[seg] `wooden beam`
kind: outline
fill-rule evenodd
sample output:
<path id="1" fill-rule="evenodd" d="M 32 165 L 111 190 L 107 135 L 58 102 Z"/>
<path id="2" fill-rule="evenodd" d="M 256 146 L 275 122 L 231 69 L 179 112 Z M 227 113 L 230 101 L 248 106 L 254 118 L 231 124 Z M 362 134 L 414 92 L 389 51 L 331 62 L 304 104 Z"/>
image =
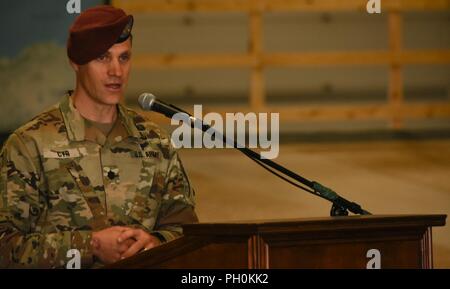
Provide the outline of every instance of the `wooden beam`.
<path id="1" fill-rule="evenodd" d="M 112 5 L 119 7 L 125 10 L 129 13 L 168 12 L 250 12 L 259 9 L 263 11 L 302 11 L 325 12 L 352 11 L 366 12 L 366 5 L 368 0 L 260 0 L 256 1 L 248 0 L 112 0 Z M 420 10 L 450 10 L 450 0 L 382 0 L 382 12 L 395 11 Z"/>
<path id="2" fill-rule="evenodd" d="M 365 51 L 343 52 L 303 52 L 265 53 L 259 55 L 247 53 L 220 53 L 210 54 L 206 53 L 188 54 L 133 54 L 133 67 L 139 69 L 169 69 L 176 68 L 180 69 L 189 68 L 251 68 L 260 65 L 267 67 L 287 67 L 332 66 L 385 65 L 390 65 L 394 63 L 402 65 L 411 64 L 441 64 L 446 65 L 450 64 L 450 50 L 425 50 L 403 51 L 398 52 L 394 51 Z"/>
<path id="3" fill-rule="evenodd" d="M 396 112 L 402 109 L 404 96 L 403 93 L 403 77 L 402 68 L 399 63 L 399 59 L 393 59 L 389 70 L 388 99 L 389 106 L 392 108 L 391 123 L 392 128 L 399 129 L 403 127 L 402 115 Z M 402 31 L 402 15 L 398 12 L 390 12 L 388 16 L 388 24 L 389 46 L 390 52 L 394 55 L 400 55 L 402 50 L 402 40 L 403 36 Z"/>
<path id="4" fill-rule="evenodd" d="M 391 0 L 385 1 L 381 0 L 382 4 L 382 9 L 385 9 L 389 11 L 411 11 L 418 10 L 416 11 L 437 10 L 450 10 L 450 0 Z"/>
<path id="5" fill-rule="evenodd" d="M 425 119 L 446 118 L 450 118 L 450 102 L 443 102 L 427 102 L 409 103 L 405 103 L 402 107 L 398 112 L 402 115 L 403 118 L 408 119 Z"/>
<path id="6" fill-rule="evenodd" d="M 393 63 L 402 65 L 409 64 L 450 64 L 450 50 L 426 50 L 404 51 L 398 51 L 364 51 L 342 52 L 322 52 L 300 53 L 296 52 L 292 53 L 287 52 L 283 53 L 272 53 L 263 55 L 263 61 L 266 66 L 290 67 L 301 66 L 337 66 L 341 65 L 345 66 L 364 65 L 389 65 Z"/>
<path id="7" fill-rule="evenodd" d="M 450 50 L 414 50 L 408 51 L 402 50 L 397 57 L 399 64 L 405 65 L 406 64 L 450 64 Z M 394 54 L 391 58 L 395 58 Z"/>
<path id="8" fill-rule="evenodd" d="M 320 12 L 358 11 L 362 12 L 366 12 L 366 7 L 368 0 L 287 0 L 277 0 L 273 1 L 269 0 L 265 0 L 265 7 L 267 11 L 297 11 Z M 450 9 L 450 0 L 381 0 L 382 12 L 397 11 L 420 10 L 446 10 Z"/>
<path id="9" fill-rule="evenodd" d="M 270 53 L 264 55 L 263 60 L 266 66 L 285 67 L 308 66 L 332 66 L 343 65 L 347 66 L 358 65 L 385 65 L 390 63 L 391 57 L 390 53 L 386 51 L 362 51 L 360 52 L 356 51 L 354 52 L 316 52 Z"/>
<path id="10" fill-rule="evenodd" d="M 386 109 L 386 105 L 380 104 L 369 104 L 365 105 L 336 105 L 296 106 L 287 107 L 281 106 L 274 106 L 270 108 L 270 112 L 280 112 L 280 121 L 286 122 L 291 121 L 293 122 L 298 121 L 324 121 L 347 120 L 359 120 L 378 119 L 380 120 L 387 119 L 388 115 L 388 111 Z"/>
<path id="11" fill-rule="evenodd" d="M 250 97 L 249 101 L 250 107 L 256 109 L 265 105 L 265 86 L 264 69 L 262 61 L 263 43 L 263 32 L 262 13 L 256 10 L 249 13 L 249 45 L 248 49 L 250 55 L 254 61 L 251 72 L 250 81 Z"/>
<path id="12" fill-rule="evenodd" d="M 253 10 L 252 1 L 246 0 L 113 0 L 112 5 L 123 9 L 129 13 L 138 13 L 161 12 L 249 12 Z"/>
<path id="13" fill-rule="evenodd" d="M 270 53 L 263 55 L 263 61 L 266 66 L 288 67 L 303 66 L 337 66 L 382 65 L 389 65 L 393 63 L 402 65 L 409 64 L 450 64 L 450 50 L 428 50 L 400 51 L 394 50 L 392 51 L 364 51 L 342 52 L 313 52 L 309 53 L 305 52 L 298 52 Z"/>
<path id="14" fill-rule="evenodd" d="M 399 108 L 392 108 L 391 106 L 384 104 L 350 105 L 335 105 L 301 106 L 273 106 L 263 111 L 272 112 L 279 112 L 281 121 L 300 121 L 319 120 L 323 121 L 342 120 L 368 120 L 372 119 L 389 120 L 393 113 L 398 113 L 402 119 L 423 119 L 446 118 L 450 118 L 450 102 L 422 102 L 418 103 L 405 103 Z"/>
<path id="15" fill-rule="evenodd" d="M 139 54 L 133 55 L 132 59 L 133 67 L 139 69 L 151 69 L 190 68 L 249 68 L 253 66 L 256 60 L 251 56 L 253 55 L 243 53 L 239 54 L 227 53 L 218 53 L 214 54 Z"/>
<path id="16" fill-rule="evenodd" d="M 376 104 L 340 105 L 278 105 L 270 106 L 254 110 L 249 107 L 239 106 L 203 106 L 203 114 L 214 112 L 218 113 L 225 117 L 226 113 L 233 113 L 240 112 L 244 113 L 253 112 L 258 113 L 262 112 L 269 113 L 280 113 L 280 121 L 285 122 L 310 121 L 325 121 L 348 120 L 384 120 L 389 121 L 393 112 L 393 108 L 387 104 L 375 103 Z M 406 103 L 399 109 L 394 112 L 399 114 L 405 119 L 425 119 L 450 118 L 450 102 L 418 102 L 416 103 Z M 142 112 L 148 114 L 153 119 L 170 123 L 165 117 L 153 112 Z M 181 106 L 181 108 L 189 112 L 193 113 L 193 106 Z"/>

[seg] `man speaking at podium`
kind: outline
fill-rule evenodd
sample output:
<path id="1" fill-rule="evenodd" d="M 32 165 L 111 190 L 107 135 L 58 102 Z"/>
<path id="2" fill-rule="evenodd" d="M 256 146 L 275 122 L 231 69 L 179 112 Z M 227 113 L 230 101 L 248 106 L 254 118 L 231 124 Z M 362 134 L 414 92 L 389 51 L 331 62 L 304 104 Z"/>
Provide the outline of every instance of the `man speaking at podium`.
<path id="1" fill-rule="evenodd" d="M 85 11 L 78 16 L 70 28 L 67 44 L 67 53 L 76 75 L 76 86 L 74 92 L 68 92 L 61 102 L 35 118 L 14 132 L 5 144 L 1 155 L 0 200 L 0 267 L 49 268 L 65 267 L 69 259 L 68 251 L 75 249 L 81 258 L 81 268 L 90 268 L 112 263 L 179 237 L 182 233 L 180 224 L 198 222 L 194 207 L 194 193 L 177 153 L 171 145 L 170 136 L 142 116 L 120 104 L 130 71 L 133 17 L 122 10 L 107 6 L 98 6 Z"/>

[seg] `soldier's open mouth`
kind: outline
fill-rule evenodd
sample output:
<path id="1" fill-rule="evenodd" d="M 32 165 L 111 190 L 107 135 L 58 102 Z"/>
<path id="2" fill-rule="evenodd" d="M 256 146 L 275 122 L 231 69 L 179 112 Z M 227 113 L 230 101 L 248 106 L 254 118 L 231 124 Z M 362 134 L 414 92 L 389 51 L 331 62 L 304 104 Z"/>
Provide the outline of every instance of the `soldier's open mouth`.
<path id="1" fill-rule="evenodd" d="M 117 83 L 112 83 L 114 84 L 108 84 L 104 85 L 109 89 L 107 90 L 118 91 L 121 89 L 121 84 Z"/>

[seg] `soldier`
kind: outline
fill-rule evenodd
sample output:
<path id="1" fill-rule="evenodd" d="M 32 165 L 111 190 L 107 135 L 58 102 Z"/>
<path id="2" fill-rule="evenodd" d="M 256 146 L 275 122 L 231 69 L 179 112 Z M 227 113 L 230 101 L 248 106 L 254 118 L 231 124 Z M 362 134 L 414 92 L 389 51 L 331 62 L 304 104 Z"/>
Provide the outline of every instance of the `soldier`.
<path id="1" fill-rule="evenodd" d="M 99 6 L 87 10 L 80 14 L 71 26 L 67 46 L 67 53 L 76 75 L 76 86 L 74 91 L 68 92 L 61 102 L 35 118 L 14 132 L 6 142 L 1 153 L 0 194 L 0 267 L 65 267 L 68 260 L 67 251 L 76 248 L 81 254 L 81 268 L 89 268 L 112 263 L 176 238 L 183 234 L 180 224 L 198 222 L 194 209 L 194 193 L 178 156 L 171 144 L 169 136 L 157 126 L 144 117 L 120 104 L 130 71 L 133 17 L 118 9 L 108 6 Z"/>

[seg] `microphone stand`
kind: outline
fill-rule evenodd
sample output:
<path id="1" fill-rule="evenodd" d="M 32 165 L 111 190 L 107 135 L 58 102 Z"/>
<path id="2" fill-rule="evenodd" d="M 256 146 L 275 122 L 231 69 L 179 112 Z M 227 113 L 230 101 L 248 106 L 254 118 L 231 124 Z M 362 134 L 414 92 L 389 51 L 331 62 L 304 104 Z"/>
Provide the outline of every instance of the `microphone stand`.
<path id="1" fill-rule="evenodd" d="M 309 180 L 299 175 L 271 160 L 262 158 L 260 154 L 246 147 L 239 144 L 234 140 L 232 141 L 226 138 L 223 134 L 212 128 L 207 124 L 203 123 L 203 120 L 197 119 L 195 118 L 187 112 L 171 104 L 167 104 L 160 100 L 157 100 L 160 102 L 175 109 L 180 112 L 186 114 L 189 118 L 191 123 L 191 127 L 201 129 L 203 132 L 214 131 L 215 137 L 221 137 L 224 144 L 231 144 L 242 153 L 262 167 L 280 178 L 301 189 L 331 202 L 332 206 L 330 212 L 330 216 L 347 216 L 350 212 L 361 215 L 371 215 L 371 213 L 365 210 L 359 205 L 340 196 L 333 190 L 315 181 Z M 174 115 L 163 114 L 170 118 Z M 298 182 L 298 183 L 291 180 L 292 179 Z"/>

